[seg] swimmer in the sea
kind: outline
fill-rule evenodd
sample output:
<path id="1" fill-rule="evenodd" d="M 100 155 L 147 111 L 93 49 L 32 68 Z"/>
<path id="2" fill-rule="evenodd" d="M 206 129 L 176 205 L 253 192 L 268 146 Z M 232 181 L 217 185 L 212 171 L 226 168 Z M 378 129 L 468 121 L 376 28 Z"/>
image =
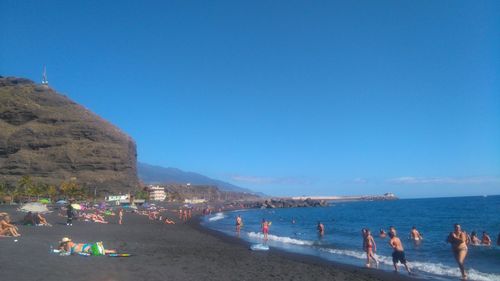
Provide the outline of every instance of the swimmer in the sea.
<path id="1" fill-rule="evenodd" d="M 320 221 L 318 221 L 317 228 L 318 233 L 321 237 L 322 235 L 323 237 L 325 228 L 324 226 Z"/>
<path id="2" fill-rule="evenodd" d="M 491 246 L 491 239 L 487 232 L 483 231 L 482 239 L 481 240 L 481 244 L 487 246 Z"/>
<path id="3" fill-rule="evenodd" d="M 481 244 L 481 240 L 478 237 L 475 231 L 472 231 L 470 237 L 470 244 L 473 245 L 477 245 Z"/>
<path id="4" fill-rule="evenodd" d="M 390 226 L 389 229 L 389 233 L 393 233 L 396 237 L 397 236 L 397 232 L 394 226 Z"/>
<path id="5" fill-rule="evenodd" d="M 242 223 L 242 219 L 240 215 L 238 215 L 236 219 L 236 229 L 237 233 L 240 233 L 241 228 L 243 221 Z"/>
<path id="6" fill-rule="evenodd" d="M 387 234 L 383 229 L 380 229 L 379 233 L 379 237 L 382 238 L 386 238 Z"/>
<path id="7" fill-rule="evenodd" d="M 420 233 L 416 228 L 417 227 L 413 226 L 411 231 L 410 234 L 410 239 L 415 241 L 419 241 L 423 239 L 422 235 Z"/>
<path id="8" fill-rule="evenodd" d="M 466 244 L 467 239 L 467 235 L 465 231 L 462 231 L 460 224 L 454 224 L 454 231 L 450 233 L 446 241 L 451 244 L 452 250 L 455 258 L 460 270 L 463 280 L 467 280 L 467 275 L 465 270 L 464 263 L 466 256 L 467 256 L 468 248 Z"/>

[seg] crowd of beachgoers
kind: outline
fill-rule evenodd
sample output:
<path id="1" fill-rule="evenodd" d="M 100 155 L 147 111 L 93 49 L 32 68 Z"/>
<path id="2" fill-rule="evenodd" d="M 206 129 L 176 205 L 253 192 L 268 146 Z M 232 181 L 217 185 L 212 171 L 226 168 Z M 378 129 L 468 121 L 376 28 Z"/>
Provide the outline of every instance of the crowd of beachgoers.
<path id="1" fill-rule="evenodd" d="M 0 235 L 4 237 L 18 237 L 22 235 L 19 230 L 18 225 L 51 227 L 52 225 L 43 214 L 47 212 L 54 212 L 60 217 L 64 217 L 67 226 L 71 227 L 74 221 L 102 224 L 122 224 L 127 223 L 123 216 L 127 213 L 143 216 L 152 221 L 156 221 L 163 224 L 172 225 L 177 223 L 188 222 L 193 216 L 194 212 L 204 215 L 211 215 L 214 209 L 204 206 L 181 205 L 168 208 L 164 206 L 147 203 L 138 207 L 134 205 L 117 206 L 104 203 L 96 204 L 85 202 L 77 203 L 71 200 L 50 206 L 45 212 L 38 202 L 33 209 L 22 207 L 18 209 L 25 212 L 23 219 L 16 222 L 11 222 L 11 216 L 6 212 L 0 213 Z M 452 252 L 458 264 L 463 279 L 468 278 L 464 265 L 467 254 L 468 247 L 478 245 L 490 246 L 493 242 L 487 232 L 483 232 L 480 239 L 475 231 L 468 233 L 462 230 L 458 223 L 449 234 L 447 242 L 451 244 Z M 85 243 L 72 241 L 71 237 L 62 237 L 54 252 L 63 255 L 115 255 L 120 254 L 114 249 L 108 249 L 100 242 Z M 380 229 L 378 236 L 383 239 L 388 238 L 389 244 L 393 249 L 392 257 L 395 271 L 397 271 L 400 262 L 411 275 L 411 270 L 406 258 L 403 243 L 399 237 L 396 228 L 391 226 L 388 231 Z M 363 250 L 366 254 L 366 266 L 371 267 L 373 263 L 377 268 L 379 262 L 376 255 L 377 247 L 371 231 L 364 227 L 361 232 Z M 261 230 L 265 244 L 271 227 L 271 222 L 263 219 L 261 225 Z M 425 238 L 414 226 L 409 234 L 409 238 L 414 241 L 421 241 Z M 240 232 L 243 220 L 239 214 L 235 220 L 236 232 Z M 317 227 L 318 235 L 325 236 L 325 226 L 319 221 Z M 500 246 L 500 233 L 496 244 Z M 216 209 L 219 212 L 223 211 L 224 207 Z"/>
<path id="2" fill-rule="evenodd" d="M 44 204 L 38 202 L 34 203 L 27 203 L 20 207 L 17 211 L 26 213 L 21 221 L 13 222 L 9 213 L 5 212 L 0 212 L 0 237 L 21 237 L 18 225 L 32 226 L 36 227 L 41 226 L 52 226 L 43 214 L 52 212 L 56 212 L 58 217 L 64 217 L 66 221 L 66 226 L 71 227 L 74 221 L 87 222 L 102 224 L 109 224 L 110 218 L 115 217 L 114 222 L 120 225 L 124 223 L 124 213 L 132 213 L 146 217 L 150 220 L 154 221 L 158 221 L 164 224 L 176 224 L 176 222 L 172 217 L 178 214 L 178 221 L 185 223 L 192 218 L 193 211 L 211 212 L 211 209 L 204 207 L 196 207 L 189 205 L 181 205 L 177 208 L 171 209 L 151 203 L 146 203 L 140 206 L 134 204 L 120 205 L 111 205 L 104 202 L 97 204 L 86 202 L 76 202 L 73 200 L 66 201 L 62 200 L 52 206 L 48 207 Z M 57 248 L 52 251 L 61 255 L 69 255 L 73 254 L 84 255 L 94 255 L 115 254 L 117 250 L 105 249 L 102 243 L 97 242 L 93 243 L 77 243 L 73 241 L 68 237 L 62 237 Z"/>
<path id="3" fill-rule="evenodd" d="M 463 230 L 459 224 L 454 224 L 454 231 L 451 231 L 445 241 L 451 245 L 452 253 L 458 265 L 461 275 L 462 281 L 468 278 L 465 266 L 465 260 L 467 256 L 468 247 L 473 246 L 492 246 L 492 239 L 486 231 L 481 232 L 483 237 L 479 238 L 476 231 L 472 231 L 470 234 Z M 378 235 L 381 239 L 389 238 L 388 244 L 393 248 L 392 257 L 394 271 L 398 273 L 398 264 L 401 263 L 409 274 L 412 274 L 406 258 L 404 247 L 396 229 L 394 226 L 390 226 L 387 233 L 384 229 L 380 229 Z M 366 267 L 370 267 L 374 264 L 377 269 L 380 265 L 376 255 L 377 247 L 375 240 L 370 229 L 366 228 L 361 228 L 362 248 L 366 255 Z M 413 226 L 407 238 L 415 243 L 419 243 L 424 240 L 423 234 L 414 226 Z M 262 218 L 261 227 L 261 231 L 264 242 L 267 242 L 272 222 Z M 235 220 L 236 231 L 238 238 L 243 224 L 243 218 L 239 214 Z M 325 235 L 325 227 L 323 223 L 318 221 L 316 228 L 319 236 L 322 237 Z M 500 234 L 499 232 L 496 244 L 500 247 Z M 292 224 L 295 224 L 295 219 L 292 217 Z"/>

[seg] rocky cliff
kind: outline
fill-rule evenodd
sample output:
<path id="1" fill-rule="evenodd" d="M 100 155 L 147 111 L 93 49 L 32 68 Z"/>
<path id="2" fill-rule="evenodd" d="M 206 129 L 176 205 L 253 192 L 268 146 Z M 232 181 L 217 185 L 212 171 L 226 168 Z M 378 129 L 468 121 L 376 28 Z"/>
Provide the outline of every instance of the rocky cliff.
<path id="1" fill-rule="evenodd" d="M 57 93 L 47 86 L 36 84 L 26 79 L 10 77 L 6 78 L 0 77 L 0 181 L 15 183 L 22 175 L 30 175 L 34 181 L 58 185 L 63 181 L 73 179 L 85 187 L 92 188 L 97 187 L 98 191 L 111 190 L 125 191 L 135 189 L 138 184 L 136 165 L 136 146 L 134 141 L 116 127 L 64 96 Z"/>

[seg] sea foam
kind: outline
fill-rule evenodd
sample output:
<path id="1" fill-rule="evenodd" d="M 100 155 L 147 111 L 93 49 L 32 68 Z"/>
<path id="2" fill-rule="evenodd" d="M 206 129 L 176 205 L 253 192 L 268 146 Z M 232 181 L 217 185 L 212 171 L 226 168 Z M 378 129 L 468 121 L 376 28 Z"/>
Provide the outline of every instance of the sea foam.
<path id="1" fill-rule="evenodd" d="M 288 237 L 285 237 L 273 235 L 268 235 L 268 240 L 282 243 L 287 244 L 302 245 L 307 246 L 311 246 L 315 243 L 312 241 L 296 239 Z M 250 232 L 246 234 L 251 238 L 254 238 L 263 239 L 264 237 L 262 233 Z"/>
<path id="2" fill-rule="evenodd" d="M 221 212 L 217 213 L 214 216 L 209 218 L 208 220 L 211 221 L 217 221 L 225 218 L 224 214 Z"/>
<path id="3" fill-rule="evenodd" d="M 460 277 L 460 273 L 458 267 L 452 267 L 444 265 L 440 263 L 432 263 L 416 261 L 409 261 L 408 264 L 411 270 L 417 270 L 421 272 L 437 275 L 451 277 Z M 468 269 L 467 272 L 470 280 L 487 281 L 500 281 L 500 275 L 494 274 L 485 273 L 472 269 Z M 366 254 L 361 251 L 348 250 L 332 249 L 322 248 L 318 248 L 320 251 L 342 256 L 347 256 L 359 259 L 366 259 Z M 376 255 L 377 260 L 382 264 L 392 266 L 392 257 L 389 257 L 381 255 Z"/>

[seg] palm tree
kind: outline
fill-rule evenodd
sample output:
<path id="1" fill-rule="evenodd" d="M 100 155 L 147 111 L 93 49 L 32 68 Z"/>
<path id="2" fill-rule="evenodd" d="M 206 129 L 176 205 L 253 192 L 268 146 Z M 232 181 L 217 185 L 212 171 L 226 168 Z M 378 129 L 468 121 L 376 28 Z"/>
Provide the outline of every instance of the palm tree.
<path id="1" fill-rule="evenodd" d="M 32 180 L 30 176 L 28 175 L 24 175 L 26 176 L 22 176 L 18 183 L 17 195 L 22 196 L 28 195 L 28 200 L 31 201 L 31 195 L 33 192 L 33 187 L 34 185 Z"/>
<path id="2" fill-rule="evenodd" d="M 55 199 L 55 198 L 58 194 L 59 193 L 57 189 L 54 185 L 49 185 L 47 188 L 46 193 L 51 200 L 53 203 Z"/>

